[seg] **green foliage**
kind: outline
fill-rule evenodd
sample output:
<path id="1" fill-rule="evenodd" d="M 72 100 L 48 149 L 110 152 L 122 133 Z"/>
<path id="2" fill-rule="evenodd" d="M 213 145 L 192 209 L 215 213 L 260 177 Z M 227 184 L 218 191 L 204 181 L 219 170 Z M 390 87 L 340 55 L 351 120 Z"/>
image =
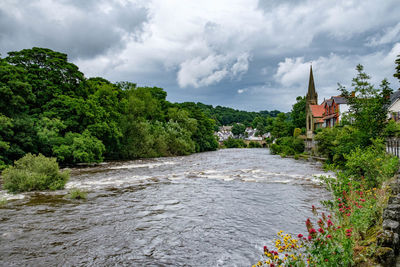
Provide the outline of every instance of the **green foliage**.
<path id="1" fill-rule="evenodd" d="M 69 177 L 69 173 L 65 171 L 61 173 L 55 158 L 48 158 L 40 154 L 36 156 L 29 153 L 17 161 L 15 161 L 15 165 L 7 168 L 2 172 L 3 182 L 3 188 L 13 193 L 18 192 L 41 190 L 55 190 L 63 188 Z"/>
<path id="2" fill-rule="evenodd" d="M 393 76 L 398 79 L 399 79 L 400 82 L 400 55 L 398 55 L 396 61 L 395 59 L 396 69 L 395 67 L 396 71 Z"/>
<path id="3" fill-rule="evenodd" d="M 276 110 L 270 111 L 250 112 L 232 109 L 227 107 L 217 106 L 215 108 L 211 105 L 207 105 L 197 102 L 196 106 L 202 110 L 206 115 L 214 120 L 218 126 L 228 125 L 232 125 L 236 123 L 240 123 L 245 125 L 247 127 L 251 126 L 254 128 L 260 129 L 258 123 L 261 120 L 255 118 L 261 118 L 265 120 L 270 117 L 275 117 L 281 112 Z"/>
<path id="4" fill-rule="evenodd" d="M 224 147 L 229 148 L 246 148 L 247 146 L 243 139 L 236 139 L 229 137 L 227 140 L 223 141 L 223 143 Z"/>
<path id="5" fill-rule="evenodd" d="M 83 162 L 98 162 L 104 159 L 131 159 L 139 157 L 148 157 L 181 155 L 217 149 L 218 143 L 213 134 L 216 126 L 214 121 L 202 111 L 201 104 L 172 104 L 166 100 L 167 93 L 163 89 L 156 87 L 138 87 L 132 82 L 121 82 L 114 84 L 101 77 L 86 79 L 76 66 L 68 61 L 67 55 L 44 48 L 33 48 L 9 53 L 5 59 L 0 59 L 0 170 L 28 153 L 40 153 L 46 156 L 56 156 L 61 163 L 68 164 Z M 251 118 L 259 113 L 252 113 Z"/>
<path id="6" fill-rule="evenodd" d="M 365 134 L 356 128 L 352 126 L 345 126 L 343 127 L 325 128 L 315 136 L 315 139 L 318 143 L 318 152 L 322 155 L 326 157 L 329 164 L 334 164 L 343 167 L 346 161 L 345 155 L 350 153 L 353 150 L 358 147 L 364 148 L 371 142 L 365 138 Z"/>
<path id="7" fill-rule="evenodd" d="M 295 137 L 301 136 L 300 135 L 302 131 L 300 128 L 295 128 L 293 134 L 294 138 Z"/>
<path id="8" fill-rule="evenodd" d="M 293 130 L 294 132 L 294 127 L 293 125 L 285 113 L 279 113 L 277 117 L 275 118 L 271 124 L 271 125 L 268 130 L 270 131 L 273 138 L 278 138 L 288 136 L 292 136 Z"/>
<path id="9" fill-rule="evenodd" d="M 68 162 L 77 163 L 83 162 L 84 163 L 97 162 L 101 162 L 103 159 L 103 155 L 105 148 L 101 141 L 91 135 L 89 131 L 85 130 L 82 134 L 70 132 L 66 134 L 62 144 L 57 146 L 53 146 L 53 152 L 61 162 L 68 163 Z"/>
<path id="10" fill-rule="evenodd" d="M 0 201 L 0 207 L 5 206 L 8 202 L 6 198 L 1 198 Z"/>
<path id="11" fill-rule="evenodd" d="M 238 123 L 234 124 L 231 131 L 232 131 L 232 135 L 233 134 L 236 136 L 243 136 L 245 132 L 246 128 L 247 127 L 243 124 Z"/>
<path id="12" fill-rule="evenodd" d="M 384 130 L 383 131 L 382 135 L 387 138 L 394 137 L 399 137 L 400 135 L 400 124 L 396 122 L 393 120 L 389 120 L 389 121 L 386 126 Z"/>
<path id="13" fill-rule="evenodd" d="M 292 106 L 291 117 L 294 127 L 299 128 L 305 128 L 306 126 L 306 98 L 301 96 L 298 96 L 296 99 L 297 102 Z"/>
<path id="14" fill-rule="evenodd" d="M 250 141 L 248 145 L 249 148 L 262 148 L 262 145 L 260 143 L 252 141 Z"/>
<path id="15" fill-rule="evenodd" d="M 71 189 L 70 189 L 68 194 L 67 197 L 71 199 L 87 199 L 87 192 L 81 190 L 77 188 L 73 188 Z"/>
<path id="16" fill-rule="evenodd" d="M 270 146 L 271 153 L 274 154 L 294 155 L 297 154 L 304 152 L 304 141 L 301 139 L 297 137 L 281 137 L 283 138 L 278 138 L 275 143 Z"/>
<path id="17" fill-rule="evenodd" d="M 387 118 L 387 111 L 390 101 L 390 97 L 392 90 L 389 86 L 389 84 L 386 79 L 383 80 L 379 89 L 374 88 L 369 82 L 370 77 L 363 71 L 364 69 L 362 65 L 357 65 L 356 69 L 358 73 L 356 77 L 353 80 L 352 86 L 354 87 L 351 92 L 339 84 L 339 89 L 343 95 L 347 98 L 350 108 L 349 113 L 352 118 L 353 125 L 363 133 L 365 138 L 364 142 L 367 143 L 372 138 L 376 138 L 381 135 L 385 127 Z"/>
<path id="18" fill-rule="evenodd" d="M 393 177 L 399 168 L 399 161 L 397 157 L 386 154 L 385 146 L 381 140 L 376 140 L 374 144 L 364 149 L 357 148 L 345 156 L 346 161 L 345 168 L 345 173 L 356 181 L 361 179 L 366 188 L 379 187 L 383 181 L 387 180 L 392 177 Z"/>

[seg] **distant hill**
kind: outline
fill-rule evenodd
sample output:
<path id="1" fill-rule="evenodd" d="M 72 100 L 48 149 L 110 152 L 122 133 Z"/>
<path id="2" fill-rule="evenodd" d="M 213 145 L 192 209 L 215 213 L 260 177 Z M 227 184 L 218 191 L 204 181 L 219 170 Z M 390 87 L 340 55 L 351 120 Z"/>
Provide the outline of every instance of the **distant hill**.
<path id="1" fill-rule="evenodd" d="M 268 110 L 257 112 L 250 112 L 241 110 L 237 110 L 232 108 L 219 106 L 213 107 L 212 105 L 208 105 L 198 102 L 197 103 L 193 103 L 203 111 L 206 115 L 215 120 L 218 126 L 227 125 L 231 125 L 235 123 L 242 123 L 248 126 L 253 122 L 256 117 L 261 117 L 265 118 L 270 117 L 275 117 L 282 112 L 277 110 L 267 111 Z"/>

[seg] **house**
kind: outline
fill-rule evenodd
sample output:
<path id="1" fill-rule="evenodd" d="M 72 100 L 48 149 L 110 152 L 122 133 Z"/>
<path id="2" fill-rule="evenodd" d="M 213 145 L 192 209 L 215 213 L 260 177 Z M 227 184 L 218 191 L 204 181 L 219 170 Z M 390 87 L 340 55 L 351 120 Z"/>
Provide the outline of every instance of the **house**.
<path id="1" fill-rule="evenodd" d="M 323 127 L 332 127 L 338 124 L 346 113 L 349 111 L 349 107 L 347 103 L 347 99 L 345 97 L 339 96 L 334 96 L 329 99 L 324 101 L 323 103 L 324 107 Z"/>
<path id="2" fill-rule="evenodd" d="M 395 121 L 399 121 L 400 119 L 400 89 L 396 91 L 390 96 L 390 104 L 388 110 L 388 119 L 394 119 Z"/>
<path id="3" fill-rule="evenodd" d="M 217 139 L 221 142 L 222 142 L 230 137 L 234 138 L 233 137 L 233 135 L 231 131 L 232 130 L 232 126 L 222 126 L 218 129 L 220 130 L 214 134 L 219 138 Z"/>
<path id="4" fill-rule="evenodd" d="M 314 131 L 319 128 L 332 127 L 337 124 L 342 120 L 344 115 L 349 111 L 349 107 L 348 102 L 346 98 L 342 96 L 333 96 L 329 99 L 324 101 L 318 106 L 318 94 L 316 93 L 312 69 L 310 66 L 310 75 L 307 95 L 306 96 L 306 130 L 307 128 L 306 137 L 308 140 L 312 139 Z M 398 112 L 400 112 L 400 99 L 398 105 Z M 400 92 L 398 97 L 400 98 Z"/>

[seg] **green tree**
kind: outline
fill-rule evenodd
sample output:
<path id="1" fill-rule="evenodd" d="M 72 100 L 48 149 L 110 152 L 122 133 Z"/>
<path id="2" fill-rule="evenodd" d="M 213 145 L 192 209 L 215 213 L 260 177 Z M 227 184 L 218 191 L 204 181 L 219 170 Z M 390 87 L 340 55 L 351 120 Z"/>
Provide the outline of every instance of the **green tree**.
<path id="1" fill-rule="evenodd" d="M 232 131 L 233 135 L 238 136 L 244 135 L 246 128 L 246 126 L 245 125 L 240 123 L 235 123 L 237 124 L 234 124 L 231 131 Z"/>
<path id="2" fill-rule="evenodd" d="M 298 96 L 296 99 L 297 102 L 292 106 L 291 117 L 294 127 L 299 128 L 305 128 L 306 126 L 306 98 L 301 96 Z"/>
<path id="3" fill-rule="evenodd" d="M 35 47 L 31 49 L 26 49 L 19 51 L 9 52 L 5 60 L 10 64 L 18 67 L 22 67 L 27 73 L 27 82 L 31 85 L 33 94 L 36 96 L 34 104 L 32 108 L 41 110 L 44 105 L 58 95 L 68 95 L 73 96 L 78 95 L 82 92 L 81 88 L 84 78 L 83 74 L 79 71 L 77 66 L 68 62 L 67 55 L 62 53 L 53 51 L 49 49 Z"/>
<path id="4" fill-rule="evenodd" d="M 395 64 L 397 65 L 395 69 L 396 69 L 396 71 L 393 76 L 398 79 L 399 79 L 400 82 L 400 55 L 398 55 L 396 61 L 395 59 Z"/>
<path id="5" fill-rule="evenodd" d="M 287 117 L 285 113 L 279 113 L 272 123 L 270 131 L 273 138 L 278 138 L 286 136 L 292 136 L 292 135 L 294 128 L 292 124 L 287 120 Z"/>
<path id="6" fill-rule="evenodd" d="M 68 163 L 82 163 L 101 162 L 103 159 L 103 153 L 105 152 L 105 148 L 101 141 L 95 137 L 91 135 L 89 131 L 85 130 L 82 134 L 70 132 L 66 134 L 64 139 L 63 144 L 53 147 L 53 152 L 61 162 Z"/>
<path id="7" fill-rule="evenodd" d="M 390 97 L 392 90 L 389 86 L 389 84 L 386 79 L 383 80 L 379 89 L 374 88 L 369 82 L 370 77 L 364 72 L 363 66 L 359 64 L 356 68 L 358 74 L 353 80 L 352 87 L 353 85 L 353 90 L 349 91 L 343 86 L 339 85 L 339 89 L 343 95 L 347 98 L 350 109 L 350 115 L 353 119 L 353 123 L 364 135 L 365 142 L 368 144 L 368 140 L 380 136 L 385 127 L 387 118 L 387 109 L 390 102 Z"/>

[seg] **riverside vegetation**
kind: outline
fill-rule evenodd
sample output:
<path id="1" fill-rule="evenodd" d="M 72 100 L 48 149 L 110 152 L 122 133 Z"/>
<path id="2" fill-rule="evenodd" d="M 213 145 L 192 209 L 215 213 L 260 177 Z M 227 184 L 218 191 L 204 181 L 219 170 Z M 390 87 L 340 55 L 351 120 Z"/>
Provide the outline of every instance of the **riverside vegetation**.
<path id="1" fill-rule="evenodd" d="M 390 193 L 389 181 L 399 169 L 399 159 L 387 154 L 384 142 L 384 137 L 399 136 L 399 126 L 393 121 L 387 122 L 387 111 L 391 90 L 386 80 L 383 80 L 379 89 L 374 88 L 368 81 L 369 77 L 363 70 L 362 65 L 357 66 L 358 75 L 353 80 L 353 88 L 352 93 L 339 84 L 339 90 L 349 100 L 350 110 L 347 119 L 338 126 L 331 128 L 326 128 L 316 134 L 315 138 L 318 142 L 318 154 L 326 157 L 325 168 L 335 170 L 336 177 L 322 177 L 321 181 L 332 194 L 332 199 L 320 202 L 324 208 L 311 207 L 315 215 L 315 220 L 307 219 L 305 223 L 307 233 L 285 234 L 280 231 L 273 247 L 264 246 L 263 259 L 253 266 L 369 266 L 378 264 L 382 253 L 379 246 L 379 236 L 383 234 L 382 225 L 383 210 L 387 203 Z M 286 151 L 293 152 L 293 144 L 298 142 L 295 136 L 290 139 L 282 139 L 276 142 L 277 151 Z M 400 56 L 396 61 L 397 66 L 395 76 L 400 79 Z"/>
<path id="2" fill-rule="evenodd" d="M 131 82 L 119 82 L 113 83 L 101 77 L 86 78 L 76 65 L 69 62 L 66 54 L 43 48 L 34 48 L 11 52 L 4 58 L 0 58 L 0 172 L 29 153 L 54 158 L 64 166 L 82 163 L 100 162 L 104 160 L 124 160 L 153 157 L 184 155 L 218 149 L 218 143 L 213 135 L 217 125 L 242 123 L 243 125 L 257 127 L 262 134 L 272 126 L 279 111 L 246 112 L 218 106 L 214 107 L 200 103 L 172 103 L 166 100 L 167 93 L 160 87 L 140 87 Z M 12 192 L 44 189 L 43 182 L 45 178 L 40 175 L 34 176 L 40 180 L 34 185 L 33 176 L 20 173 L 14 180 L 10 178 L 18 170 L 12 169 L 3 173 L 4 188 Z M 62 187 L 49 182 L 46 189 L 57 189 Z M 12 186 L 10 181 L 17 183 Z M 30 156 L 30 162 L 35 160 Z"/>

